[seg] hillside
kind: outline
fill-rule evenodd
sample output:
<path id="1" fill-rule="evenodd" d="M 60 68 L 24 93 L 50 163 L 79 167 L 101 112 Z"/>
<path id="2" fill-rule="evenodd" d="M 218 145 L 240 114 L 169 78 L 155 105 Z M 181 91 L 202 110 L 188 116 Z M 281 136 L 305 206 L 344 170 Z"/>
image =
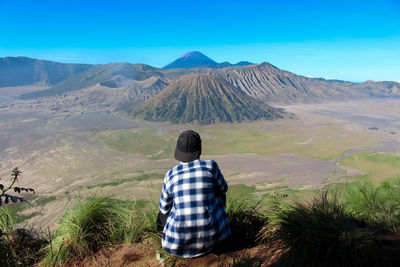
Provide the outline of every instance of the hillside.
<path id="1" fill-rule="evenodd" d="M 280 69 L 268 63 L 263 63 L 258 65 L 226 68 L 212 71 L 210 74 L 223 78 L 249 95 L 257 99 L 270 103 L 280 103 L 284 104 L 303 103 L 316 103 L 324 101 L 338 101 L 374 97 L 378 98 L 385 97 L 400 97 L 400 84 L 395 82 L 374 82 L 370 81 L 363 83 L 355 83 L 337 80 L 328 80 L 317 78 L 309 78 L 291 73 Z"/>
<path id="2" fill-rule="evenodd" d="M 96 65 L 89 69 L 59 83 L 46 90 L 22 95 L 20 99 L 27 99 L 60 95 L 69 92 L 93 86 L 99 83 L 104 86 L 113 88 L 118 87 L 132 88 L 135 84 L 134 81 L 142 81 L 152 77 L 163 77 L 164 75 L 155 68 L 147 65 L 141 64 L 117 63 L 109 63 L 111 64 L 100 65 Z"/>
<path id="3" fill-rule="evenodd" d="M 0 58 L 0 87 L 13 86 L 21 86 L 34 84 L 43 85 L 52 85 L 67 79 L 77 74 L 85 71 L 91 68 L 93 65 L 85 64 L 67 64 L 43 60 L 33 59 L 25 57 L 7 57 L 3 58 Z"/>
<path id="4" fill-rule="evenodd" d="M 125 109 L 126 112 L 130 112 L 133 116 L 152 121 L 171 121 L 177 123 L 183 123 L 198 122 L 204 124 L 219 122 L 239 122 L 245 120 L 255 120 L 263 118 L 270 119 L 282 118 L 284 114 L 282 110 L 274 108 L 252 98 L 247 95 L 224 79 L 207 75 L 188 75 L 181 78 L 180 80 L 166 88 L 159 94 L 155 97 L 129 110 Z"/>

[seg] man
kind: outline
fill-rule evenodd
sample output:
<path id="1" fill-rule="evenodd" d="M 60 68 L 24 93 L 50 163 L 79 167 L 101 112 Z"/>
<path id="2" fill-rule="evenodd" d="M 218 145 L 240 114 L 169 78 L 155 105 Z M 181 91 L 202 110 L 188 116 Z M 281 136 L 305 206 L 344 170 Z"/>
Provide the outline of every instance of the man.
<path id="1" fill-rule="evenodd" d="M 167 172 L 165 177 L 159 206 L 161 215 L 168 216 L 163 229 L 162 240 L 162 247 L 169 253 L 179 257 L 187 258 L 196 257 L 210 252 L 213 247 L 223 241 L 229 238 L 231 234 L 227 219 L 224 200 L 228 186 L 216 162 L 212 160 L 200 160 L 202 149 L 200 136 L 196 131 L 188 130 L 181 133 L 178 139 L 175 154 L 175 159 L 182 162 Z"/>

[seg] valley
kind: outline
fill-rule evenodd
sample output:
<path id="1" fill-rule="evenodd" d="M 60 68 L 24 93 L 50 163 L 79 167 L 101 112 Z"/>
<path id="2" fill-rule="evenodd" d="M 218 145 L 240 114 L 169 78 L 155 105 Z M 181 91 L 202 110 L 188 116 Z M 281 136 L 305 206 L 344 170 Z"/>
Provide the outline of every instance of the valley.
<path id="1" fill-rule="evenodd" d="M 149 201 L 158 202 L 165 172 L 179 163 L 173 159 L 176 139 L 181 131 L 193 129 L 199 132 L 203 140 L 203 158 L 217 161 L 230 187 L 229 196 L 235 198 L 245 198 L 252 202 L 260 201 L 275 192 L 283 193 L 291 197 L 308 199 L 316 192 L 329 185 L 339 186 L 357 181 L 372 180 L 375 184 L 383 179 L 400 176 L 398 167 L 400 134 L 400 83 L 387 81 L 355 83 L 344 81 L 304 77 L 278 68 L 266 62 L 261 64 L 216 62 L 199 52 L 189 52 L 163 68 L 156 68 L 145 64 L 115 63 L 91 65 L 87 64 L 70 64 L 20 57 L 0 58 L 0 176 L 4 183 L 16 165 L 23 171 L 18 186 L 35 188 L 36 194 L 26 196 L 33 205 L 14 205 L 20 225 L 54 229 L 61 217 L 77 198 L 92 196 L 110 196 L 144 205 Z"/>
<path id="2" fill-rule="evenodd" d="M 400 175 L 400 170 L 395 163 L 399 160 L 400 100 L 383 99 L 315 104 L 302 104 L 278 106 L 295 115 L 291 118 L 237 123 L 219 123 L 210 125 L 190 124 L 175 124 L 126 119 L 109 109 L 92 109 L 83 106 L 72 109 L 53 109 L 54 101 L 33 100 L 28 101 L 14 101 L 12 105 L 1 108 L 0 117 L 1 126 L 0 139 L 0 177 L 5 181 L 13 167 L 18 166 L 23 172 L 19 185 L 35 188 L 37 193 L 32 198 L 33 207 L 26 206 L 19 213 L 23 225 L 50 226 L 52 230 L 62 215 L 75 199 L 93 195 L 110 195 L 122 199 L 141 201 L 148 200 L 158 201 L 165 172 L 178 163 L 173 158 L 176 139 L 180 131 L 190 128 L 199 131 L 203 141 L 204 159 L 214 159 L 218 162 L 234 196 L 258 199 L 274 190 L 278 190 L 301 197 L 308 197 L 312 192 L 332 183 L 337 184 L 359 179 L 371 179 L 375 182 Z"/>

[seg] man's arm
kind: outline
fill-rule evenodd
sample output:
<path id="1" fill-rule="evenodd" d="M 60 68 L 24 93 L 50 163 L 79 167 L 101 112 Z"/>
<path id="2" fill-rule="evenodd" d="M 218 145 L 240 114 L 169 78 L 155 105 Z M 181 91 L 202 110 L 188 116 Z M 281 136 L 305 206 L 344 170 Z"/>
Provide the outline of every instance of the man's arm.
<path id="1" fill-rule="evenodd" d="M 162 193 L 160 198 L 159 207 L 161 213 L 164 214 L 168 214 L 172 207 L 172 203 L 173 199 L 172 200 L 172 195 L 169 191 L 169 182 L 167 179 L 167 175 L 164 181 Z"/>
<path id="2" fill-rule="evenodd" d="M 168 176 L 167 174 L 164 180 L 163 187 L 160 199 L 159 206 L 160 211 L 159 212 L 157 216 L 156 222 L 157 224 L 157 231 L 162 231 L 164 227 L 170 211 L 172 207 L 172 201 L 173 203 L 172 195 L 169 191 L 169 187 Z"/>
<path id="3" fill-rule="evenodd" d="M 220 170 L 218 164 L 214 161 L 213 160 L 214 169 L 215 167 L 215 171 L 216 187 L 217 185 L 216 191 L 216 195 L 222 198 L 222 200 L 224 204 L 225 207 L 226 205 L 226 193 L 228 189 L 228 186 L 225 179 Z"/>

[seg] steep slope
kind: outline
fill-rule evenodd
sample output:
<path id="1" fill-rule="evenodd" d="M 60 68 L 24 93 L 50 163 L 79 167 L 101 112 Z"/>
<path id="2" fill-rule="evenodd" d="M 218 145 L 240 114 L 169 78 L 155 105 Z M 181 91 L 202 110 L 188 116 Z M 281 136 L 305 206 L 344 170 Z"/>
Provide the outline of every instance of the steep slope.
<path id="1" fill-rule="evenodd" d="M 200 52 L 196 51 L 192 51 L 194 52 L 189 52 L 179 58 L 171 63 L 165 66 L 164 69 L 185 68 L 200 68 L 198 67 L 207 68 L 212 68 L 217 67 L 218 63 L 206 56 Z"/>
<path id="2" fill-rule="evenodd" d="M 372 97 L 400 97 L 400 84 L 393 82 L 378 82 L 354 83 L 336 80 L 328 80 L 316 78 L 309 78 L 297 75 L 287 71 L 282 70 L 268 63 L 263 63 L 258 65 L 236 67 L 232 67 L 211 71 L 210 74 L 214 75 L 227 80 L 233 85 L 239 88 L 244 92 L 253 97 L 269 103 L 282 103 L 286 104 L 297 103 L 313 103 L 325 101 L 342 100 L 347 100 Z"/>
<path id="3" fill-rule="evenodd" d="M 224 79 L 207 75 L 188 75 L 183 77 L 175 83 L 166 88 L 159 94 L 153 98 L 146 101 L 131 109 L 125 111 L 137 117 L 152 121 L 171 121 L 175 123 L 185 123 L 198 122 L 202 124 L 207 124 L 219 122 L 239 122 L 245 120 L 255 120 L 263 118 L 270 119 L 282 118 L 284 113 L 281 109 L 277 109 L 267 105 L 250 97 Z"/>
<path id="4" fill-rule="evenodd" d="M 22 99 L 28 99 L 61 95 L 65 93 L 93 86 L 99 83 L 104 86 L 107 86 L 112 88 L 119 87 L 124 87 L 128 88 L 134 85 L 133 80 L 142 81 L 154 76 L 161 77 L 165 76 L 158 69 L 147 65 L 141 64 L 117 63 L 110 63 L 112 64 L 96 65 L 86 71 L 74 76 L 55 85 L 47 90 L 25 94 L 20 97 Z"/>
<path id="5" fill-rule="evenodd" d="M 132 81 L 132 85 L 128 89 L 126 94 L 126 98 L 121 103 L 127 103 L 132 104 L 140 102 L 148 99 L 156 95 L 166 87 L 170 84 L 167 81 L 156 76 L 154 76 L 142 81 Z"/>
<path id="6" fill-rule="evenodd" d="M 4 58 L 0 58 L 0 87 L 32 85 L 32 84 L 43 85 L 52 85 L 67 79 L 77 74 L 90 69 L 93 65 L 85 64 L 67 64 L 35 59 L 24 57 L 6 57 Z"/>

